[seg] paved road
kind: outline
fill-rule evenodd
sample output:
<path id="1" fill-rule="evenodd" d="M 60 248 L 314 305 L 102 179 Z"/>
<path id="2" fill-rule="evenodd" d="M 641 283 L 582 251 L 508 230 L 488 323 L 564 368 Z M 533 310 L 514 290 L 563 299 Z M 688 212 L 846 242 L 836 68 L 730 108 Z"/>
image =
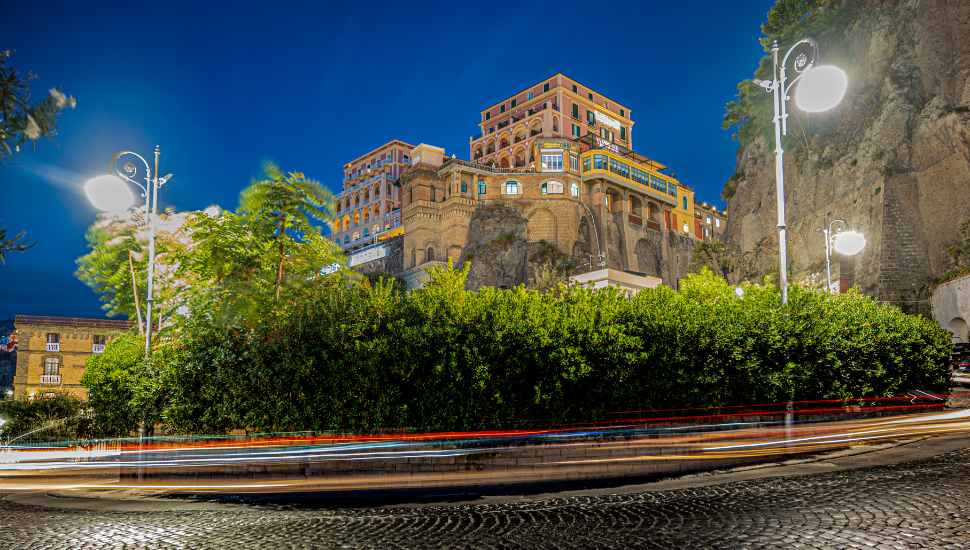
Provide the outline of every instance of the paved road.
<path id="1" fill-rule="evenodd" d="M 620 490 L 600 490 L 581 495 L 538 497 L 516 501 L 483 499 L 484 504 L 406 506 L 377 508 L 327 508 L 294 504 L 197 504 L 195 508 L 167 510 L 155 500 L 152 508 L 140 510 L 106 509 L 60 509 L 4 500 L 0 502 L 0 550 L 47 548 L 184 548 L 188 549 L 301 548 L 503 548 L 583 549 L 672 548 L 784 548 L 970 549 L 970 450 L 960 450 L 920 460 L 804 475 L 791 475 L 783 467 L 756 479 L 741 479 L 736 475 L 673 481 L 633 493 L 617 494 Z M 833 463 L 801 464 L 799 473 L 839 468 Z M 967 446 L 961 440 L 949 447 Z"/>

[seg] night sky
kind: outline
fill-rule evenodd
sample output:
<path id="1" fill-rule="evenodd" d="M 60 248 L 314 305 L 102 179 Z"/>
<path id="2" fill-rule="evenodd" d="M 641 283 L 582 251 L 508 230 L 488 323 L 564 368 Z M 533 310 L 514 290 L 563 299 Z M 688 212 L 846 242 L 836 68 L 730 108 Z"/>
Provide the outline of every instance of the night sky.
<path id="1" fill-rule="evenodd" d="M 13 161 L 26 166 L 0 166 L 0 215 L 9 235 L 24 230 L 40 243 L 25 253 L 9 253 L 0 271 L 0 320 L 19 314 L 103 318 L 99 296 L 73 277 L 76 259 L 87 252 L 84 235 L 97 213 L 84 197 L 82 186 L 89 178 L 106 173 L 112 153 L 127 148 L 148 157 L 161 146 L 161 174 L 176 174 L 160 191 L 160 205 L 189 211 L 215 204 L 232 210 L 264 157 L 273 159 L 287 171 L 301 171 L 339 190 L 343 164 L 393 139 L 436 145 L 467 160 L 469 136 L 478 132 L 479 111 L 560 71 L 632 109 L 634 150 L 670 166 L 683 182 L 694 187 L 698 198 L 723 207 L 719 192 L 734 170 L 736 144 L 721 126 L 725 103 L 733 101 L 738 81 L 751 77 L 763 53 L 759 28 L 774 0 L 604 3 L 576 2 L 373 3 L 369 2 L 61 2 L 0 0 L 0 50 L 16 50 L 7 65 L 39 75 L 32 85 L 37 95 L 56 85 L 77 99 L 77 108 L 61 113 L 57 146 L 47 141 Z"/>

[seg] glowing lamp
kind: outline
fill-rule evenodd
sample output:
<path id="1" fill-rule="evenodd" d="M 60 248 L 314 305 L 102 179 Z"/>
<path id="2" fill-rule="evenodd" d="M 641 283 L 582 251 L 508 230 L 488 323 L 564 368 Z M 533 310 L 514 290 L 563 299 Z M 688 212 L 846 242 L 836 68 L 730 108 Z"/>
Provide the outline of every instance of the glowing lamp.
<path id="1" fill-rule="evenodd" d="M 119 178 L 111 175 L 102 175 L 89 180 L 84 187 L 85 193 L 89 201 L 99 210 L 115 214 L 121 214 L 131 207 L 134 202 L 134 198 L 128 185 Z"/>
<path id="2" fill-rule="evenodd" d="M 808 112 L 818 112 L 825 111 L 834 107 L 842 100 L 847 88 L 848 80 L 844 71 L 837 67 L 829 65 L 810 68 L 803 73 L 794 93 L 796 104 L 802 109 Z"/>
<path id="3" fill-rule="evenodd" d="M 866 243 L 866 239 L 862 234 L 852 231 L 838 233 L 833 240 L 833 247 L 835 251 L 841 254 L 850 256 L 859 253 L 864 247 Z"/>

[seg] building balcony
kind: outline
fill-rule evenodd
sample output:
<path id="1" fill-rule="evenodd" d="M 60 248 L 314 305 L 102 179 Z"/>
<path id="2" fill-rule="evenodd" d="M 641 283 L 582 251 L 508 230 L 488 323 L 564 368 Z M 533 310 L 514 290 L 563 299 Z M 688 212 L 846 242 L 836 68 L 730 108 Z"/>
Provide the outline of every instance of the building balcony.
<path id="1" fill-rule="evenodd" d="M 40 378 L 40 384 L 56 384 L 61 385 L 61 375 L 42 375 Z"/>
<path id="2" fill-rule="evenodd" d="M 497 125 L 498 129 L 501 129 L 507 127 L 511 124 L 511 121 L 509 120 L 505 120 L 501 122 Z"/>
<path id="3" fill-rule="evenodd" d="M 475 141 L 483 137 L 483 133 L 479 133 L 474 136 L 472 136 L 472 141 Z"/>
<path id="4" fill-rule="evenodd" d="M 92 347 L 92 353 L 99 354 L 104 352 L 106 346 L 103 344 L 93 344 Z"/>
<path id="5" fill-rule="evenodd" d="M 641 226 L 643 225 L 643 221 L 641 217 L 635 216 L 631 214 L 629 215 L 628 216 L 628 221 L 636 225 Z"/>
<path id="6" fill-rule="evenodd" d="M 52 343 L 48 342 L 47 344 L 46 342 L 46 351 L 49 352 L 59 352 L 59 343 Z"/>

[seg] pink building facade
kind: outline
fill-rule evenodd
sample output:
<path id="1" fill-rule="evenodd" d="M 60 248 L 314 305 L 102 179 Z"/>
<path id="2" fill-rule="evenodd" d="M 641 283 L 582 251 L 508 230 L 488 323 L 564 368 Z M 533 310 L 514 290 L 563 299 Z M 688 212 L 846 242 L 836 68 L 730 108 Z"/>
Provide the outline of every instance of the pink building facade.
<path id="1" fill-rule="evenodd" d="M 398 140 L 394 140 L 344 165 L 344 177 L 341 190 L 335 197 L 335 220 L 331 238 L 345 249 L 355 249 L 400 233 L 401 218 L 399 189 L 393 186 L 394 181 L 411 165 L 410 153 L 414 146 Z"/>

